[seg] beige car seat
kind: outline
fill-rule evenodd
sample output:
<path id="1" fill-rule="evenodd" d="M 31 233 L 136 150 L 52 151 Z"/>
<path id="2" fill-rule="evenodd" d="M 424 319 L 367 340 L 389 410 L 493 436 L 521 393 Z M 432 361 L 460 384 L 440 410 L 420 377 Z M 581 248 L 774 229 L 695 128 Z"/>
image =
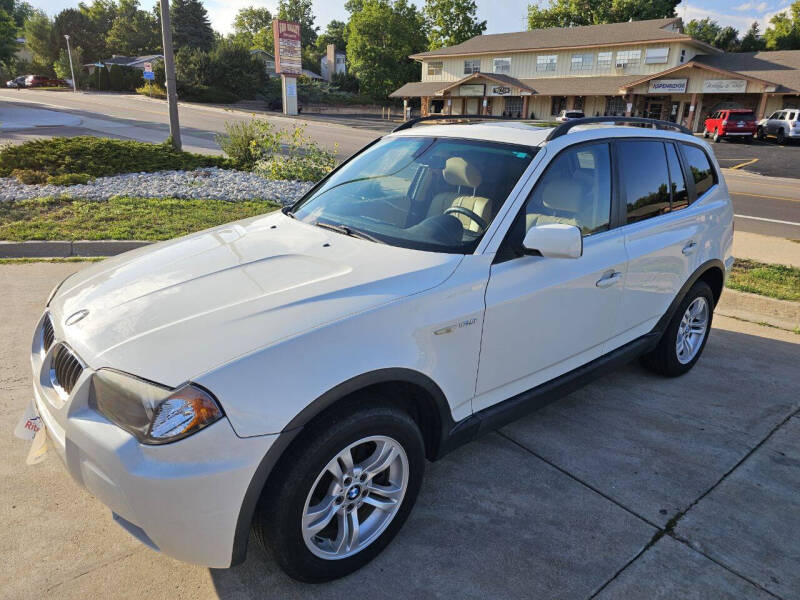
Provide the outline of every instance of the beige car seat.
<path id="1" fill-rule="evenodd" d="M 472 211 L 488 223 L 493 218 L 493 210 L 492 201 L 488 198 L 475 195 L 477 188 L 481 185 L 482 177 L 480 171 L 461 157 L 451 157 L 446 162 L 442 174 L 446 183 L 457 188 L 457 190 L 439 193 L 433 199 L 428 213 L 428 217 L 444 214 L 447 209 L 453 207 L 462 207 Z M 461 222 L 465 229 L 472 231 L 478 231 L 480 226 L 467 216 L 456 213 L 451 214 Z M 471 190 L 472 194 L 468 195 L 464 193 Z"/>
<path id="2" fill-rule="evenodd" d="M 526 233 L 532 226 L 555 223 L 562 223 L 580 227 L 580 222 L 586 222 L 585 218 L 579 221 L 581 209 L 586 207 L 586 203 L 582 202 L 583 196 L 583 186 L 576 181 L 569 179 L 563 179 L 559 178 L 543 184 L 539 197 L 542 212 L 530 212 L 526 214 Z M 533 210 L 537 208 L 534 202 Z M 587 208 L 591 210 L 591 205 Z"/>

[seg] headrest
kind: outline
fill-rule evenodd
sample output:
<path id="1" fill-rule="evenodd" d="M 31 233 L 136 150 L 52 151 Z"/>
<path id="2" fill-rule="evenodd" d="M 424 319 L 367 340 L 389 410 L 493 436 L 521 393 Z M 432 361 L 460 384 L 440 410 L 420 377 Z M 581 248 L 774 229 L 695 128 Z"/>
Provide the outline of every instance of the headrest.
<path id="1" fill-rule="evenodd" d="M 574 214 L 580 211 L 583 192 L 582 186 L 574 180 L 566 179 L 556 179 L 556 180 L 545 183 L 542 190 L 542 204 L 546 207 L 551 209 Z"/>
<path id="2" fill-rule="evenodd" d="M 479 170 L 460 157 L 451 157 L 446 161 L 443 173 L 444 180 L 450 185 L 457 186 L 466 186 L 476 188 L 481 184 L 482 178 Z"/>

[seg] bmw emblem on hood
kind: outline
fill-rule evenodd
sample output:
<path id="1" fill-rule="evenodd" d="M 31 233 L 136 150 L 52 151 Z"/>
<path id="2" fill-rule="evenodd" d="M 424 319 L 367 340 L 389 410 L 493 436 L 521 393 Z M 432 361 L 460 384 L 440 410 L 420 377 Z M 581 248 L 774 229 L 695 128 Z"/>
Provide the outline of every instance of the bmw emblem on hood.
<path id="1" fill-rule="evenodd" d="M 68 317 L 65 321 L 65 325 L 72 325 L 80 321 L 86 317 L 90 312 L 86 309 L 82 309 L 74 313 Z"/>

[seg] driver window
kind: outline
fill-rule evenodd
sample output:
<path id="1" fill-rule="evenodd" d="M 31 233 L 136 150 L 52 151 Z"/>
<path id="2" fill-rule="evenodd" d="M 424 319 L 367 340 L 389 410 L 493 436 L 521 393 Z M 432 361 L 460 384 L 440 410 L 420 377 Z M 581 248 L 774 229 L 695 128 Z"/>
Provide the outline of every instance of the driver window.
<path id="1" fill-rule="evenodd" d="M 578 226 L 584 236 L 604 231 L 609 229 L 611 202 L 611 183 L 610 152 L 608 143 L 599 143 L 579 146 L 565 150 L 553 160 L 542 177 L 538 182 L 524 208 L 525 232 L 534 226 L 552 223 L 563 223 Z"/>

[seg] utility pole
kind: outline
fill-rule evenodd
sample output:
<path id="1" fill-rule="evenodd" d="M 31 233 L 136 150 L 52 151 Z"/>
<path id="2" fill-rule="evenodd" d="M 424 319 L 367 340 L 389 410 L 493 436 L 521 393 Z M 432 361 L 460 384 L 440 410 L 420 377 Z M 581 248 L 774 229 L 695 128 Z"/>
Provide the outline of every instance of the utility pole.
<path id="1" fill-rule="evenodd" d="M 169 6 L 169 0 L 160 0 L 162 32 L 163 49 L 166 78 L 166 87 L 169 111 L 170 133 L 173 149 L 180 151 L 182 147 L 179 124 L 176 84 L 174 55 L 173 50 Z"/>
<path id="2" fill-rule="evenodd" d="M 70 36 L 65 34 L 67 46 L 71 75 L 72 78 L 73 92 L 76 93 L 76 82 L 74 73 L 72 57 L 69 42 Z"/>

